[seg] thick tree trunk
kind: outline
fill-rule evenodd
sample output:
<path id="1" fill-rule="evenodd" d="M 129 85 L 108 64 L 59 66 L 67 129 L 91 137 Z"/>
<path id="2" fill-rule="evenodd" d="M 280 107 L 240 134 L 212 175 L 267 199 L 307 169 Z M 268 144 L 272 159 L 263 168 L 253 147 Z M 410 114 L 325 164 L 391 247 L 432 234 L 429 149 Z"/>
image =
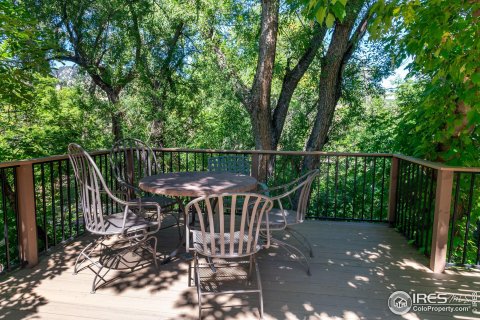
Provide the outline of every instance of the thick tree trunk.
<path id="1" fill-rule="evenodd" d="M 272 149 L 272 135 L 271 108 L 270 101 L 273 71 L 275 59 L 278 28 L 279 0 L 264 0 L 262 3 L 261 32 L 259 40 L 259 53 L 254 81 L 252 86 L 250 103 L 252 104 L 249 108 L 253 133 L 255 140 L 256 149 L 268 150 Z"/>
<path id="2" fill-rule="evenodd" d="M 344 56 L 347 50 L 349 38 L 353 25 L 351 22 L 344 24 L 337 24 L 328 50 L 326 55 L 322 60 L 322 66 L 319 84 L 319 97 L 317 101 L 317 112 L 314 124 L 310 135 L 306 145 L 305 150 L 310 151 L 321 150 L 327 141 L 328 133 L 331 126 L 336 105 L 341 95 L 342 73 L 344 60 Z M 304 166 L 309 169 L 313 168 L 318 160 L 318 157 L 306 157 Z"/>
<path id="3" fill-rule="evenodd" d="M 316 24 L 312 37 L 308 46 L 296 65 L 290 70 L 288 66 L 285 75 L 283 79 L 282 86 L 276 107 L 275 108 L 272 121 L 273 130 L 272 145 L 272 149 L 276 150 L 280 140 L 290 103 L 296 88 L 297 88 L 298 84 L 306 72 L 313 61 L 319 49 L 323 42 L 326 32 L 326 28 Z"/>
<path id="4" fill-rule="evenodd" d="M 328 141 L 328 135 L 333 119 L 336 106 L 342 94 L 342 80 L 343 72 L 347 62 L 351 57 L 357 45 L 365 33 L 370 15 L 369 8 L 352 35 L 353 28 L 359 12 L 363 5 L 364 1 L 360 0 L 355 2 L 349 3 L 350 9 L 343 23 L 337 21 L 327 53 L 322 59 L 322 66 L 319 83 L 319 95 L 316 106 L 317 112 L 313 127 L 308 140 L 305 146 L 305 151 L 320 151 Z M 315 168 L 318 164 L 319 158 L 314 156 L 306 156 L 303 165 L 303 170 L 307 170 Z"/>
<path id="5" fill-rule="evenodd" d="M 255 145 L 256 149 L 265 150 L 271 150 L 273 147 L 273 132 L 271 116 L 271 107 L 270 102 L 273 71 L 275 61 L 278 30 L 279 0 L 262 0 L 261 33 L 259 39 L 259 53 L 255 77 L 253 82 L 249 101 L 250 105 L 247 108 L 249 112 L 252 126 L 253 135 L 255 139 Z M 270 157 L 264 155 L 254 161 L 253 173 L 261 180 L 265 180 L 272 167 Z"/>

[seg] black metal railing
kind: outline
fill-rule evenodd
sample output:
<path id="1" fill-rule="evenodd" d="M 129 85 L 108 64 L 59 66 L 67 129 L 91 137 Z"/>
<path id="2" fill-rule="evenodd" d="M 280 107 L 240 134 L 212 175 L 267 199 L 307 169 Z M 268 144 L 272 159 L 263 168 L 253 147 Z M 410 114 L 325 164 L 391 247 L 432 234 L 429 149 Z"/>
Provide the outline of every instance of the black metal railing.
<path id="1" fill-rule="evenodd" d="M 448 238 L 448 251 L 446 257 L 450 265 L 480 266 L 480 185 L 479 168 L 453 168 L 400 155 L 380 154 L 285 152 L 263 151 L 238 151 L 171 149 L 154 149 L 158 163 L 157 172 L 207 171 L 210 157 L 231 155 L 244 157 L 253 164 L 252 169 L 262 167 L 266 170 L 251 173 L 269 186 L 278 186 L 291 181 L 302 174 L 302 166 L 306 156 L 315 156 L 319 174 L 312 186 L 312 191 L 307 218 L 377 222 L 391 221 L 402 234 L 425 255 L 430 256 L 433 239 L 434 217 L 439 209 L 437 205 L 443 197 L 436 198 L 439 170 L 452 172 L 450 182 L 444 189 L 452 193 Z M 33 252 L 45 252 L 57 245 L 81 235 L 84 231 L 83 219 L 73 169 L 66 156 L 55 156 L 47 158 L 0 164 L 0 227 L 4 235 L 0 239 L 0 271 L 8 270 L 22 263 L 22 246 L 20 240 L 19 220 L 29 216 L 30 212 L 18 207 L 19 198 L 28 196 L 17 192 L 24 189 L 19 187 L 18 181 L 26 181 L 25 172 L 33 174 L 33 191 L 29 196 L 35 209 L 35 220 L 37 232 L 37 244 Z M 108 186 L 115 192 L 120 190 L 109 160 L 108 151 L 99 151 L 91 153 Z M 111 200 L 103 199 L 106 212 L 118 212 L 122 209 Z M 23 170 L 19 179 L 18 168 Z M 390 192 L 396 196 L 391 198 Z"/>
<path id="2" fill-rule="evenodd" d="M 373 155 L 355 154 L 326 153 L 318 156 L 320 173 L 312 187 L 312 195 L 310 200 L 308 218 L 324 219 L 370 221 L 386 221 L 387 217 L 389 179 L 391 160 L 391 156 L 380 154 Z M 260 179 L 264 181 L 269 186 L 278 186 L 291 181 L 302 174 L 302 165 L 305 155 L 298 153 L 262 153 L 197 150 L 169 150 L 155 149 L 160 172 L 206 171 L 208 167 L 208 159 L 212 157 L 233 155 L 245 157 L 253 163 L 256 156 L 258 161 L 265 161 L 265 167 L 269 168 Z"/>
<path id="3" fill-rule="evenodd" d="M 480 180 L 479 173 L 465 172 L 454 172 L 453 197 L 450 220 L 447 261 L 451 265 L 459 265 L 480 268 Z"/>
<path id="4" fill-rule="evenodd" d="M 410 243 L 418 247 L 421 252 L 430 257 L 432 238 L 432 232 L 434 213 L 436 182 L 436 177 L 437 173 L 435 169 L 416 163 L 405 160 L 399 159 L 399 167 L 397 187 L 397 195 L 395 211 L 395 226 L 397 230 L 406 236 Z"/>
<path id="5" fill-rule="evenodd" d="M 79 196 L 73 170 L 68 158 L 47 161 L 33 163 L 34 179 L 35 201 L 37 229 L 38 248 L 39 252 L 44 252 L 60 243 L 70 240 L 80 235 L 85 231 L 84 229 L 82 212 L 79 208 Z M 108 152 L 97 153 L 92 156 L 103 175 L 106 182 L 113 190 L 116 190 L 117 182 L 113 177 L 113 173 L 108 158 Z M 114 209 L 113 201 L 103 201 L 106 205 L 106 212 L 110 212 Z"/>
<path id="6" fill-rule="evenodd" d="M 0 238 L 0 274 L 17 266 L 21 263 L 20 259 L 19 242 L 19 223 L 17 206 L 18 206 L 16 175 L 16 167 L 5 167 L 0 169 L 0 230 L 2 230 L 2 235 Z"/>

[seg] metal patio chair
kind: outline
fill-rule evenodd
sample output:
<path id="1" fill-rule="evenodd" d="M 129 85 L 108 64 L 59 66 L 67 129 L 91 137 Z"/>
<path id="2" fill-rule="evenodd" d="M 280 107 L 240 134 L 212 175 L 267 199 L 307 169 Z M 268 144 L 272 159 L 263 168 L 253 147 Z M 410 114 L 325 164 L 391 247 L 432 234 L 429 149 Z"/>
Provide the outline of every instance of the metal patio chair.
<path id="1" fill-rule="evenodd" d="M 251 165 L 250 161 L 246 157 L 237 155 L 229 155 L 225 156 L 220 156 L 212 157 L 208 158 L 208 171 L 215 172 L 226 172 L 237 173 L 246 175 L 250 175 Z"/>
<path id="2" fill-rule="evenodd" d="M 208 158 L 208 171 L 215 172 L 225 172 L 236 173 L 245 175 L 249 176 L 251 173 L 251 163 L 247 157 L 240 155 L 227 155 L 225 156 L 217 156 Z M 268 189 L 267 185 L 264 183 L 258 181 L 257 188 L 262 193 Z"/>
<path id="3" fill-rule="evenodd" d="M 173 198 L 160 195 L 154 195 L 146 193 L 139 188 L 138 184 L 141 178 L 155 174 L 159 171 L 158 163 L 154 152 L 147 144 L 140 140 L 132 138 L 125 138 L 116 142 L 113 146 L 109 156 L 111 165 L 115 176 L 122 190 L 125 194 L 128 201 L 141 203 L 146 202 L 157 202 L 162 208 L 163 215 L 169 213 L 175 218 L 175 224 L 173 224 L 162 228 L 165 229 L 176 225 L 178 228 L 179 235 L 181 238 L 181 231 L 179 225 L 179 215 L 174 213 L 173 208 L 177 201 Z M 153 216 L 156 212 L 147 211 L 140 213 L 148 218 L 157 219 Z"/>
<path id="4" fill-rule="evenodd" d="M 199 318 L 202 314 L 202 298 L 207 295 L 215 295 L 225 293 L 231 294 L 254 293 L 259 293 L 260 314 L 263 318 L 263 296 L 259 270 L 255 256 L 258 251 L 269 246 L 269 237 L 266 238 L 266 243 L 262 243 L 261 234 L 261 223 L 265 218 L 268 234 L 268 211 L 272 208 L 273 202 L 267 197 L 259 194 L 247 193 L 240 193 L 236 194 L 225 194 L 200 197 L 187 204 L 186 211 L 196 215 L 200 226 L 196 227 L 187 225 L 186 233 L 187 237 L 186 244 L 187 251 L 194 251 L 193 267 L 195 274 L 195 282 L 197 289 L 199 305 Z M 221 275 L 222 271 L 227 270 L 227 277 L 233 278 L 234 272 L 232 268 L 239 265 L 248 265 L 247 285 L 253 285 L 250 281 L 255 266 L 256 286 L 248 289 L 220 290 L 221 286 L 226 284 L 225 278 Z M 212 276 L 205 279 L 201 274 L 200 267 L 212 271 Z M 230 213 L 238 211 L 236 206 L 241 206 L 241 216 Z M 200 257 L 205 258 L 205 263 L 200 263 Z M 191 278 L 191 266 L 189 272 L 189 285 Z M 213 278 L 215 284 L 211 284 L 208 280 Z"/>
<path id="5" fill-rule="evenodd" d="M 309 251 L 310 258 L 314 256 L 310 241 L 298 231 L 290 227 L 304 222 L 307 210 L 312 184 L 315 178 L 319 173 L 318 169 L 310 171 L 293 181 L 289 183 L 279 186 L 270 188 L 263 192 L 270 197 L 274 203 L 274 208 L 269 212 L 268 227 L 264 225 L 264 230 L 265 234 L 275 231 L 280 231 L 288 234 L 295 239 L 304 247 Z M 299 262 L 304 264 L 307 270 L 307 274 L 310 275 L 310 266 L 306 257 L 301 250 L 291 244 L 271 236 L 271 242 L 276 244 L 284 249 L 291 254 L 299 256 Z"/>
<path id="6" fill-rule="evenodd" d="M 157 240 L 154 235 L 161 227 L 161 209 L 159 204 L 155 202 L 130 202 L 119 199 L 110 190 L 94 161 L 87 152 L 83 150 L 81 146 L 72 143 L 68 147 L 68 155 L 73 168 L 80 195 L 79 197 L 83 214 L 85 229 L 98 237 L 83 249 L 75 261 L 74 274 L 77 274 L 84 262 L 89 261 L 90 263 L 87 267 L 95 273 L 91 292 L 94 293 L 102 281 L 106 283 L 105 277 L 111 269 L 118 269 L 122 265 L 127 266 L 124 258 L 127 253 L 134 253 L 141 248 L 147 249 L 153 256 L 153 261 L 157 267 L 157 258 L 156 254 Z M 131 209 L 140 207 L 152 207 L 156 212 L 157 220 L 151 221 L 135 214 Z M 123 212 L 108 214 L 107 210 L 109 201 L 116 203 L 122 208 Z M 128 244 L 120 248 L 112 257 L 108 258 L 108 251 L 114 252 L 115 247 L 124 243 Z M 99 246 L 100 259 L 94 262 L 92 255 Z M 134 268 L 126 266 L 130 269 Z"/>

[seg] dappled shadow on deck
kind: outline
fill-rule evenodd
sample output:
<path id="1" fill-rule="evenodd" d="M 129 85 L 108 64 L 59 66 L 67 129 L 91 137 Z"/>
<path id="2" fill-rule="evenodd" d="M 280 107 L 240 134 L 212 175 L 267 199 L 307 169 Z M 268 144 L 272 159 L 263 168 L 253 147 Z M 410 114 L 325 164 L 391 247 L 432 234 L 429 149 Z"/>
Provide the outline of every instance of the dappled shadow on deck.
<path id="1" fill-rule="evenodd" d="M 296 228 L 312 241 L 315 257 L 311 259 L 312 275 L 308 276 L 302 266 L 280 249 L 274 247 L 261 253 L 258 258 L 261 272 L 265 303 L 265 319 L 451 319 L 452 314 L 418 313 L 411 312 L 403 316 L 395 316 L 387 309 L 387 297 L 396 290 L 427 293 L 438 292 L 469 293 L 480 288 L 480 273 L 473 271 L 432 274 L 427 267 L 428 259 L 409 246 L 402 236 L 383 224 L 309 221 Z M 166 265 L 160 265 L 158 271 L 151 265 L 131 273 L 119 272 L 112 274 L 112 280 L 94 294 L 89 294 L 93 273 L 87 269 L 74 276 L 72 266 L 77 254 L 88 242 L 89 238 L 85 237 L 44 257 L 37 268 L 20 270 L 0 280 L 0 319 L 175 319 L 197 319 L 198 311 L 196 290 L 187 284 L 189 261 L 179 258 Z M 249 297 L 225 295 L 212 298 L 208 302 L 211 309 L 205 310 L 205 319 L 242 319 L 258 317 L 258 302 L 255 295 Z M 164 255 L 176 246 L 175 229 L 159 233 L 159 251 Z M 458 319 L 476 319 L 473 314 L 452 315 Z"/>

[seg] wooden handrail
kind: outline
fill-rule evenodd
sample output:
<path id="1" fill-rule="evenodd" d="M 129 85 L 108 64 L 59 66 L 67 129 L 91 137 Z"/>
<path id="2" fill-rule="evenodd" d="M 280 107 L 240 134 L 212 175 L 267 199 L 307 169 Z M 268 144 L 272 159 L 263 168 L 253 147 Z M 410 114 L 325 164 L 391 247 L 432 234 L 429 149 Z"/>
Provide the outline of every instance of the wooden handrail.
<path id="1" fill-rule="evenodd" d="M 444 171 L 457 172 L 461 172 L 480 173 L 480 167 L 469 167 L 451 166 L 435 162 L 420 159 L 412 157 L 399 154 L 393 154 L 393 157 L 401 159 L 410 162 L 414 163 L 430 168 L 437 170 Z"/>
<path id="2" fill-rule="evenodd" d="M 64 154 L 66 155 L 57 155 L 46 157 L 37 158 L 20 160 L 3 162 L 0 163 L 0 168 L 10 167 L 14 167 L 18 166 L 35 164 L 38 163 L 42 163 L 55 161 L 64 160 L 68 159 L 68 155 Z M 96 151 L 90 152 L 90 155 L 100 155 L 107 154 L 111 151 L 109 150 L 100 150 Z"/>
<path id="3" fill-rule="evenodd" d="M 361 157 L 393 157 L 421 165 L 432 169 L 444 171 L 461 172 L 480 173 L 480 167 L 469 167 L 451 166 L 435 162 L 420 159 L 400 154 L 385 153 L 343 152 L 304 151 L 286 151 L 264 150 L 229 150 L 207 149 L 170 148 L 152 148 L 152 150 L 160 152 L 181 152 L 202 153 L 206 154 L 210 153 L 225 154 L 268 154 L 273 155 L 296 156 L 316 155 L 319 156 L 338 156 Z M 31 164 L 62 160 L 68 159 L 68 155 L 55 155 L 53 156 L 4 162 L 0 163 L 0 168 L 8 167 L 12 167 Z M 99 150 L 89 153 L 92 155 L 99 155 L 108 154 L 111 150 Z"/>

